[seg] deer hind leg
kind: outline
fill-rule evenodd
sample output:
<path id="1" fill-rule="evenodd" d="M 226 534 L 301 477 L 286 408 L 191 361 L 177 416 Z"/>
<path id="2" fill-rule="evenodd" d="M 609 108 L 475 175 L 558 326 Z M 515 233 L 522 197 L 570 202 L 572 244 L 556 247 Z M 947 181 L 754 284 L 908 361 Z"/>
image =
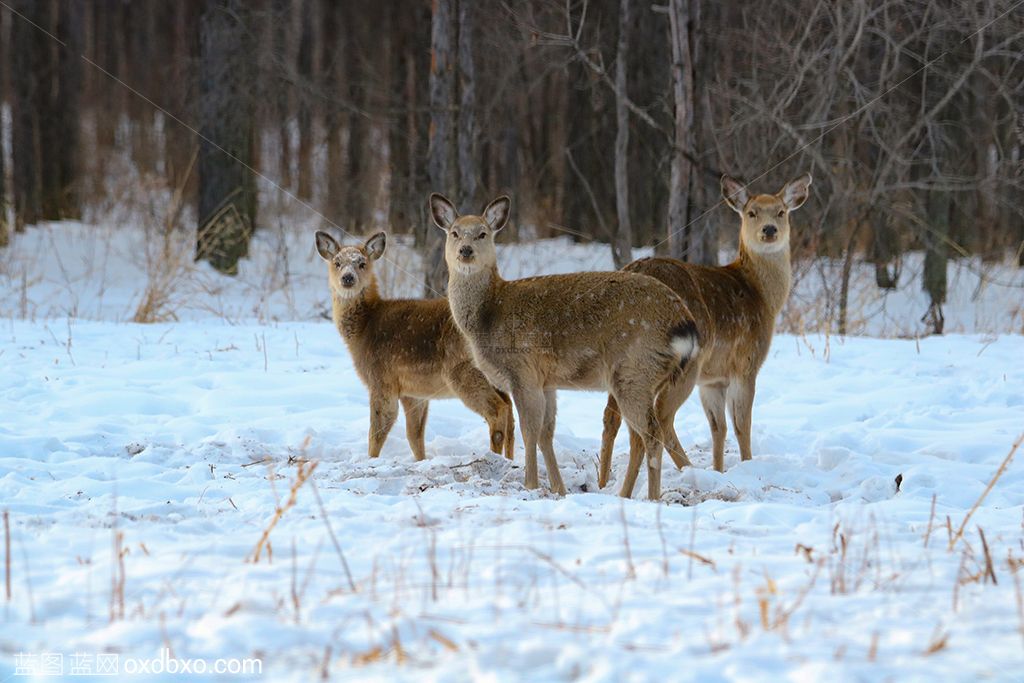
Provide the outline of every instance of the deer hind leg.
<path id="1" fill-rule="evenodd" d="M 619 495 L 625 498 L 631 498 L 643 459 L 645 451 L 643 439 L 638 432 L 631 428 L 628 428 L 630 443 L 629 459 L 627 469 L 621 487 Z"/>
<path id="2" fill-rule="evenodd" d="M 613 396 L 609 395 L 604 413 L 602 439 L 599 462 L 598 481 L 599 488 L 604 488 L 608 482 L 611 470 L 612 452 L 616 436 L 621 425 L 622 419 L 618 405 Z"/>
<path id="3" fill-rule="evenodd" d="M 368 437 L 370 458 L 375 458 L 379 456 L 381 449 L 398 415 L 398 402 L 394 396 L 377 396 L 371 395 L 370 402 L 371 413 L 370 418 L 370 425 Z"/>
<path id="4" fill-rule="evenodd" d="M 663 445 L 660 432 L 660 424 L 658 420 L 654 404 L 654 397 L 652 396 L 648 410 L 646 423 L 647 429 L 644 438 L 644 444 L 646 448 L 648 475 L 648 498 L 653 501 L 660 500 Z"/>
<path id="5" fill-rule="evenodd" d="M 626 384 L 614 392 L 623 417 L 631 429 L 631 449 L 630 462 L 620 495 L 627 497 L 631 494 L 639 468 L 641 453 L 646 454 L 648 474 L 648 495 L 651 500 L 660 499 L 660 483 L 662 452 L 661 429 L 655 408 L 655 397 L 652 392 L 642 390 L 633 385 Z M 638 435 L 643 449 L 638 453 L 633 442 L 634 433 Z"/>
<path id="6" fill-rule="evenodd" d="M 514 402 L 519 416 L 520 427 L 523 437 L 525 452 L 525 488 L 530 489 L 535 489 L 539 487 L 536 449 L 544 418 L 546 401 L 543 391 L 539 389 L 528 389 L 516 388 L 512 393 Z"/>
<path id="7" fill-rule="evenodd" d="M 548 474 L 549 486 L 554 493 L 564 496 L 566 491 L 560 472 L 553 446 L 553 439 L 555 430 L 557 407 L 556 390 L 545 390 L 544 394 L 545 400 L 545 406 L 540 437 L 540 445 L 545 461 Z"/>
<path id="8" fill-rule="evenodd" d="M 510 399 L 490 385 L 484 376 L 475 366 L 468 362 L 460 364 L 448 373 L 446 380 L 453 392 L 467 407 L 483 417 L 488 424 L 490 436 L 490 449 L 497 454 L 511 453 L 511 446 L 505 443 L 513 444 L 514 437 L 509 428 L 510 422 L 514 427 L 514 421 L 511 417 Z"/>
<path id="9" fill-rule="evenodd" d="M 726 389 L 724 385 L 715 384 L 713 385 L 705 385 L 700 387 L 700 398 L 712 433 L 713 449 L 713 466 L 716 471 L 724 472 L 724 451 L 726 431 L 725 415 L 726 397 Z"/>
<path id="10" fill-rule="evenodd" d="M 728 406 L 740 452 L 742 461 L 752 460 L 751 444 L 752 407 L 755 391 L 755 378 L 739 378 L 731 381 L 727 391 Z"/>
<path id="11" fill-rule="evenodd" d="M 424 433 L 429 404 L 429 400 L 410 397 L 401 397 L 400 402 L 405 416 L 406 432 L 408 442 L 416 460 L 421 461 L 425 459 Z"/>
<path id="12" fill-rule="evenodd" d="M 681 469 L 692 465 L 678 438 L 674 425 L 675 416 L 681 406 L 693 391 L 699 371 L 696 363 L 690 362 L 680 374 L 673 378 L 659 394 L 656 405 L 657 414 L 665 447 L 677 468 Z"/>

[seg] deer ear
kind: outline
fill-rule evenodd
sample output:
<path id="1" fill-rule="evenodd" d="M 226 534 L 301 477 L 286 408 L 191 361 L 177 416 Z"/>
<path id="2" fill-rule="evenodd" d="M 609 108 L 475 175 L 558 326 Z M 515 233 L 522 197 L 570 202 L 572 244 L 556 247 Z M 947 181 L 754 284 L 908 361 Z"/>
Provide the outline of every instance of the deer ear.
<path id="1" fill-rule="evenodd" d="M 438 193 L 431 193 L 429 201 L 429 205 L 431 216 L 435 225 L 442 230 L 447 231 L 458 217 L 458 213 L 451 201 L 444 196 Z"/>
<path id="2" fill-rule="evenodd" d="M 315 243 L 318 254 L 326 261 L 331 261 L 340 249 L 338 242 L 329 234 L 323 231 L 317 231 L 315 234 Z"/>
<path id="3" fill-rule="evenodd" d="M 507 196 L 503 195 L 494 200 L 486 206 L 482 214 L 484 219 L 495 233 L 504 228 L 508 221 L 510 214 L 511 199 Z"/>
<path id="4" fill-rule="evenodd" d="M 782 199 L 788 210 L 792 211 L 802 206 L 809 196 L 809 187 L 812 181 L 812 177 L 810 173 L 806 173 L 796 179 L 789 182 L 781 191 Z"/>
<path id="5" fill-rule="evenodd" d="M 370 237 L 365 243 L 364 247 L 370 259 L 375 260 L 382 256 L 386 247 L 386 232 L 380 232 Z"/>
<path id="6" fill-rule="evenodd" d="M 742 183 L 728 175 L 723 175 L 721 179 L 721 189 L 723 198 L 730 208 L 738 213 L 742 213 L 744 207 L 749 199 L 749 195 L 745 187 Z"/>

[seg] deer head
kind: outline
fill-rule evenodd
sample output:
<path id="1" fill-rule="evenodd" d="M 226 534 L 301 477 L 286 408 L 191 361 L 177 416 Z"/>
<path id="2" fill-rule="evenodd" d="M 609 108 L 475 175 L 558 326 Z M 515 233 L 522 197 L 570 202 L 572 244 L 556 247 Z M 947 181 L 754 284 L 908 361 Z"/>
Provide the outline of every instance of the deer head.
<path id="1" fill-rule="evenodd" d="M 383 231 L 371 236 L 362 246 L 342 246 L 328 233 L 318 230 L 315 235 L 317 252 L 323 260 L 329 264 L 329 283 L 333 294 L 343 299 L 357 298 L 369 286 L 374 283 L 373 262 L 383 255 L 386 245 L 386 235 Z"/>
<path id="2" fill-rule="evenodd" d="M 790 229 L 789 214 L 801 206 L 808 197 L 812 176 L 808 173 L 789 182 L 776 194 L 749 195 L 745 186 L 730 176 L 723 176 L 721 181 L 722 195 L 727 204 L 741 216 L 740 243 L 750 252 L 757 254 L 777 253 L 789 249 Z"/>
<path id="3" fill-rule="evenodd" d="M 442 195 L 435 193 L 430 196 L 430 211 L 435 225 L 446 233 L 445 257 L 450 273 L 471 274 L 496 267 L 496 251 L 494 241 L 494 235 L 504 228 L 508 221 L 510 210 L 510 199 L 506 196 L 499 197 L 488 204 L 480 215 L 470 215 L 460 216 L 451 202 Z"/>

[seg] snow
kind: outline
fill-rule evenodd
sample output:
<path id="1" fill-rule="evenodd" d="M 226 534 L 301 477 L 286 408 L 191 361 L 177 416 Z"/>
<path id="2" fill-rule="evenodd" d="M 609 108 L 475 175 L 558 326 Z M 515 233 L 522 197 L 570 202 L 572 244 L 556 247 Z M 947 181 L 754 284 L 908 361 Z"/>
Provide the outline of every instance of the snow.
<path id="1" fill-rule="evenodd" d="M 317 320 L 330 309 L 323 263 L 313 250 L 314 231 L 323 227 L 305 217 L 281 218 L 257 233 L 237 278 L 223 278 L 203 264 L 192 263 L 193 241 L 185 231 L 174 232 L 165 241 L 160 199 L 152 199 L 140 218 L 137 206 L 97 225 L 74 223 L 43 224 L 13 238 L 12 246 L 0 253 L 0 316 L 33 319 L 71 317 L 115 321 L 132 321 L 148 285 L 166 294 L 167 304 L 146 321 L 195 320 L 258 322 Z M 1014 267 L 1008 255 L 1004 262 L 984 263 L 978 259 L 951 260 L 948 270 L 949 302 L 943 307 L 949 334 L 1024 334 L 1024 268 Z M 927 295 L 920 289 L 921 253 L 904 255 L 898 289 L 889 292 L 877 289 L 872 265 L 858 262 L 851 273 L 848 321 L 849 334 L 915 338 L 929 333 L 921 319 L 928 308 Z M 842 262 L 823 260 L 794 263 L 794 289 L 778 320 L 777 331 L 799 334 L 836 334 Z M 583 270 L 613 270 L 610 249 L 604 244 L 579 244 L 560 238 L 497 247 L 503 277 L 510 279 Z M 376 268 L 384 296 L 420 297 L 422 291 L 421 258 L 408 235 L 390 235 L 385 255 Z M 727 263 L 736 254 L 723 250 L 718 261 Z M 636 249 L 633 257 L 651 256 L 651 249 Z"/>
<path id="2" fill-rule="evenodd" d="M 316 676 L 368 680 L 1020 680 L 1024 657 L 1021 560 L 1024 556 L 1024 474 L 1019 453 L 973 512 L 1024 425 L 1024 338 L 1012 333 L 1013 289 L 988 302 L 1012 312 L 1008 329 L 976 327 L 966 306 L 946 313 L 967 325 L 968 334 L 906 340 L 810 334 L 778 335 L 758 382 L 750 462 L 740 462 L 730 433 L 724 475 L 711 471 L 710 433 L 696 396 L 679 411 L 676 428 L 695 466 L 679 473 L 665 457 L 662 504 L 647 503 L 643 470 L 632 501 L 614 496 L 625 469 L 626 432 L 619 433 L 610 487 L 596 490 L 603 394 L 561 392 L 555 443 L 569 496 L 524 490 L 521 445 L 513 464 L 488 452 L 486 423 L 456 401 L 433 401 L 427 423 L 427 461 L 414 463 L 399 420 L 377 461 L 366 458 L 367 399 L 334 327 L 320 316 L 327 303 L 324 272 L 312 252 L 312 230 L 264 235 L 233 282 L 188 263 L 177 281 L 175 319 L 148 325 L 129 323 L 150 270 L 127 263 L 148 242 L 138 232 L 108 228 L 110 239 L 89 241 L 84 227 L 62 224 L 18 235 L 0 289 L 0 509 L 10 512 L 12 598 L 0 597 L 0 681 L 12 675 L 23 653 L 117 653 L 120 657 L 155 658 L 164 647 L 181 659 L 258 658 L 270 680 L 308 680 Z M 541 243 L 499 255 L 522 271 L 582 267 L 603 258 L 595 249 L 560 245 L 553 255 Z M 269 533 L 270 550 L 252 562 L 254 550 L 307 460 L 317 467 Z M 415 270 L 411 247 L 397 248 L 388 287 L 399 287 L 398 267 Z M 122 533 L 123 617 L 112 584 L 121 571 L 113 547 Z M 273 257 L 285 244 L 291 260 L 287 269 Z"/>

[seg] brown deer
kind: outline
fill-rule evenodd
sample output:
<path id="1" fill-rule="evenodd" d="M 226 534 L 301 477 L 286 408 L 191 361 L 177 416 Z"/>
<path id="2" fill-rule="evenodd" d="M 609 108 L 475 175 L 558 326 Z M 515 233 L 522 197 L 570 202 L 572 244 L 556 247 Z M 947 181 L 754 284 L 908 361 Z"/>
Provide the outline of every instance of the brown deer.
<path id="1" fill-rule="evenodd" d="M 564 496 L 565 490 L 553 449 L 557 389 L 607 390 L 615 397 L 625 419 L 641 439 L 644 451 L 634 454 L 638 471 L 641 458 L 646 454 L 650 499 L 659 499 L 662 445 L 655 407 L 656 395 L 698 350 L 698 335 L 694 320 L 680 298 L 658 280 L 642 275 L 618 272 L 592 272 L 536 277 L 511 281 L 502 280 L 497 268 L 494 236 L 508 223 L 510 198 L 500 197 L 489 204 L 481 215 L 460 216 L 451 202 L 437 193 L 430 197 L 430 211 L 436 225 L 447 233 L 445 257 L 449 272 L 448 301 L 456 324 L 468 340 L 475 362 L 492 384 L 511 394 L 517 408 L 526 452 L 525 487 L 538 488 L 537 443 L 544 455 L 551 491 Z"/>
<path id="2" fill-rule="evenodd" d="M 380 231 L 360 246 L 342 246 L 328 233 L 319 230 L 315 235 L 317 252 L 327 262 L 334 323 L 350 351 L 355 369 L 370 393 L 369 457 L 377 457 L 397 417 L 399 401 L 405 414 L 407 438 L 416 460 L 425 459 L 424 432 L 430 399 L 458 397 L 467 407 L 484 417 L 490 428 L 490 450 L 512 459 L 514 451 L 514 419 L 510 397 L 490 385 L 473 363 L 470 352 L 462 335 L 453 323 L 447 301 L 441 298 L 428 300 L 387 300 L 379 295 L 372 264 L 383 255 L 386 245 L 386 234 Z"/>
<path id="3" fill-rule="evenodd" d="M 724 472 L 725 412 L 729 408 L 742 460 L 751 460 L 750 431 L 757 374 L 769 350 L 776 318 L 790 292 L 791 278 L 789 214 L 806 201 L 812 179 L 807 173 L 784 186 L 777 194 L 750 195 L 741 183 L 725 175 L 721 182 L 724 201 L 742 217 L 737 260 L 723 267 L 708 267 L 666 258 L 644 258 L 626 265 L 624 271 L 649 275 L 668 285 L 690 307 L 702 335 L 701 349 L 694 360 L 659 394 L 657 411 L 666 448 L 679 468 L 690 464 L 676 434 L 673 423 L 676 412 L 697 384 L 713 440 L 713 462 L 715 470 Z M 609 478 L 613 443 L 621 422 L 616 396 L 611 394 L 605 410 L 598 483 L 603 487 Z M 626 481 L 636 480 L 632 455 L 640 446 L 631 428 L 630 441 L 631 459 Z"/>

